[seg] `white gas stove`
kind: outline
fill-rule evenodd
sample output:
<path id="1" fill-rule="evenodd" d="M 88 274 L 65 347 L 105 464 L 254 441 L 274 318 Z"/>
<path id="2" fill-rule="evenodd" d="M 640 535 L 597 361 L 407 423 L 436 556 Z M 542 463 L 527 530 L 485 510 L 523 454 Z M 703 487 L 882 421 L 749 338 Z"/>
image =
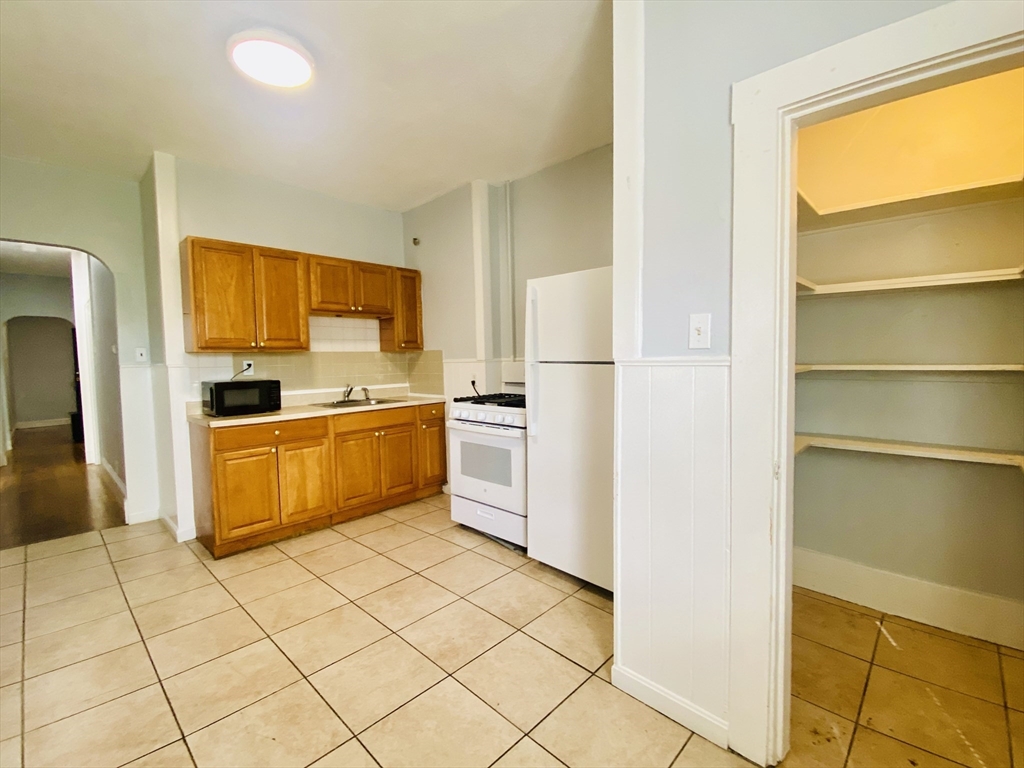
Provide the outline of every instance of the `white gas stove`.
<path id="1" fill-rule="evenodd" d="M 509 426 L 526 429 L 525 395 L 501 393 L 500 394 L 455 398 L 450 413 L 451 418 L 465 422 Z"/>

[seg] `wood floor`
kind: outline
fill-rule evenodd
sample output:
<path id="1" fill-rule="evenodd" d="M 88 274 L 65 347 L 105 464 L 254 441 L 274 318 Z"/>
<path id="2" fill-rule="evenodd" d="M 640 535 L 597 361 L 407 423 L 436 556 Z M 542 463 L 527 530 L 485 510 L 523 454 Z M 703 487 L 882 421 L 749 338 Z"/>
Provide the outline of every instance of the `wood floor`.
<path id="1" fill-rule="evenodd" d="M 94 530 L 100 530 L 124 524 L 123 500 L 119 490 L 100 465 L 85 465 L 83 447 L 72 442 L 70 425 L 15 431 L 14 449 L 8 456 L 8 465 L 0 469 L 0 549 L 55 539 Z"/>

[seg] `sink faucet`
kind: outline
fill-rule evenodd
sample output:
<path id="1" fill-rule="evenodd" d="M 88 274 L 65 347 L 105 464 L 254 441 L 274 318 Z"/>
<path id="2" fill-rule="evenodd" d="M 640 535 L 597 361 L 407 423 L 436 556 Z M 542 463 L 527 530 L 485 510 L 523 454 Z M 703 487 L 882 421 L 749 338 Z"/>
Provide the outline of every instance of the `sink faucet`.
<path id="1" fill-rule="evenodd" d="M 365 387 L 361 387 L 361 389 L 364 395 L 364 399 L 369 400 L 370 398 L 370 393 L 367 387 L 363 386 Z"/>
<path id="2" fill-rule="evenodd" d="M 350 398 L 354 388 L 350 385 L 345 388 L 343 397 L 343 401 L 348 401 Z"/>

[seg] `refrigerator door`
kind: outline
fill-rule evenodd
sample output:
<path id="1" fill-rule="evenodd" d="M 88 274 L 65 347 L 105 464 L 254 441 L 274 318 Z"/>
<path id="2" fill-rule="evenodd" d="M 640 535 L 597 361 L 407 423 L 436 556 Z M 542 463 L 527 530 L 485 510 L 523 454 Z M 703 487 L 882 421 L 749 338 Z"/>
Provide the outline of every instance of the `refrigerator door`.
<path id="1" fill-rule="evenodd" d="M 527 508 L 528 512 L 527 549 L 531 557 L 606 589 L 612 589 L 613 571 L 613 440 L 614 366 L 610 364 L 558 364 L 532 363 L 527 366 L 527 399 L 533 422 L 527 440 Z"/>
<path id="2" fill-rule="evenodd" d="M 527 281 L 526 334 L 526 360 L 538 362 L 608 362 L 612 360 L 612 267 L 606 267 Z"/>

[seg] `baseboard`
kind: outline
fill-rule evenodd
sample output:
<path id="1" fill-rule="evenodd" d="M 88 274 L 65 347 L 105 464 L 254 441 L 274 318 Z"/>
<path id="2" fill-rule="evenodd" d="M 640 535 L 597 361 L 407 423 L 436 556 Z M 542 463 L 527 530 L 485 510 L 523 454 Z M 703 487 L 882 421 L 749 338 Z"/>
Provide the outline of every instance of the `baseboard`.
<path id="1" fill-rule="evenodd" d="M 612 667 L 612 680 L 614 685 L 630 695 L 655 709 L 720 747 L 728 748 L 728 723 L 720 718 L 630 670 L 616 664 Z"/>
<path id="2" fill-rule="evenodd" d="M 139 523 L 148 522 L 158 519 L 158 513 L 154 510 L 147 510 L 132 512 L 126 510 L 125 519 L 126 524 L 130 525 Z"/>
<path id="3" fill-rule="evenodd" d="M 179 543 L 190 541 L 196 539 L 196 531 L 194 526 L 180 528 L 174 520 L 160 513 L 159 518 Z"/>
<path id="4" fill-rule="evenodd" d="M 105 458 L 101 458 L 101 465 L 111 479 L 120 490 L 123 498 L 127 498 L 127 491 L 125 483 L 117 474 L 113 468 Z"/>
<path id="5" fill-rule="evenodd" d="M 13 425 L 15 430 L 22 429 L 28 429 L 48 427 L 66 425 L 70 424 L 70 417 L 61 417 L 63 418 L 17 422 Z"/>
<path id="6" fill-rule="evenodd" d="M 935 583 L 879 569 L 834 556 L 794 546 L 793 555 L 793 584 L 799 586 L 940 628 L 1018 649 L 1024 649 L 1024 602 Z"/>

